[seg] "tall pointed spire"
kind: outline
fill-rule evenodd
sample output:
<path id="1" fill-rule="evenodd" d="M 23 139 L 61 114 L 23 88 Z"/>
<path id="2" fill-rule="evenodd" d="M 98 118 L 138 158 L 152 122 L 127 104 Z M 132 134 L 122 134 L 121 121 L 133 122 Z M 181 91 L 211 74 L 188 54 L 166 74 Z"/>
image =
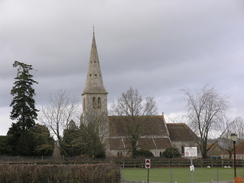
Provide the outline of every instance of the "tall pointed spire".
<path id="1" fill-rule="evenodd" d="M 84 90 L 82 94 L 83 95 L 88 93 L 107 94 L 107 92 L 104 86 L 101 71 L 100 66 L 97 49 L 95 38 L 94 27 L 93 28 L 93 34 L 91 50 L 87 76 L 86 81 L 86 85 Z"/>

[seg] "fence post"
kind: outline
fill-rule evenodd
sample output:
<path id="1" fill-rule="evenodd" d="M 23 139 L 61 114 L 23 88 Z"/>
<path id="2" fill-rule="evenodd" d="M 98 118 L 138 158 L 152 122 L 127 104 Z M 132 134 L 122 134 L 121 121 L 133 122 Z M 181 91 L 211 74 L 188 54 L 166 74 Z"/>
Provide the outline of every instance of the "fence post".
<path id="1" fill-rule="evenodd" d="M 219 171 L 217 170 L 216 174 L 217 172 L 217 183 L 219 183 Z"/>
<path id="2" fill-rule="evenodd" d="M 170 171 L 170 183 L 173 183 L 173 180 L 172 169 Z"/>
<path id="3" fill-rule="evenodd" d="M 120 168 L 120 183 L 122 183 L 122 178 L 121 167 Z"/>

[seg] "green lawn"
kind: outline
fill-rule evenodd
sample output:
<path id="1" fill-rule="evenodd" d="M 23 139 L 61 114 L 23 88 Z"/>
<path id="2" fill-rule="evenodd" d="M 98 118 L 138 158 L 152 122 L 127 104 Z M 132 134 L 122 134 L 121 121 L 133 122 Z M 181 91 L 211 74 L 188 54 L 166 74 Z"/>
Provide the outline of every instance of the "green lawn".
<path id="1" fill-rule="evenodd" d="M 151 168 L 149 172 L 149 179 L 150 181 L 159 182 L 166 182 L 170 183 L 171 181 L 171 174 L 172 176 L 172 182 L 178 181 L 176 182 L 179 183 L 190 183 L 191 181 L 191 173 L 189 168 Z M 233 168 L 209 168 L 211 169 L 205 168 L 195 168 L 195 170 L 193 174 L 194 179 L 194 183 L 211 181 L 209 180 L 217 181 L 217 176 L 219 181 L 228 180 L 233 180 L 234 170 Z M 130 169 L 124 168 L 126 169 L 122 169 L 122 175 L 124 179 L 129 180 L 142 180 L 147 181 L 148 170 L 146 169 Z M 239 168 L 238 166 L 237 171 L 237 176 L 240 177 L 244 177 L 244 168 Z"/>

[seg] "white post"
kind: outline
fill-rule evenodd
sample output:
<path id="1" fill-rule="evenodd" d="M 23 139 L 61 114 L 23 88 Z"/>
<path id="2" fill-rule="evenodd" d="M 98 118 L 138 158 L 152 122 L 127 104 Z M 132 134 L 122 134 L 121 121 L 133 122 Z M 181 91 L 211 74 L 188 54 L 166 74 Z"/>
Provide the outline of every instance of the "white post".
<path id="1" fill-rule="evenodd" d="M 191 174 L 191 183 L 194 183 L 194 168 L 192 156 L 191 157 L 191 164 L 190 168 Z"/>

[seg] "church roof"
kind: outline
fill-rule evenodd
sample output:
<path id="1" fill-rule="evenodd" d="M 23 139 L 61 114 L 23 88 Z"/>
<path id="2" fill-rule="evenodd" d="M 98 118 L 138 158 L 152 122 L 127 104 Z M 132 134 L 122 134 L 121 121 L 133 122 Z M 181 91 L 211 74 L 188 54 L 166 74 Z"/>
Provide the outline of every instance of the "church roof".
<path id="1" fill-rule="evenodd" d="M 167 127 L 169 132 L 169 134 L 171 141 L 193 141 L 193 142 L 197 140 L 198 137 L 196 135 L 185 123 L 167 123 Z"/>
<path id="2" fill-rule="evenodd" d="M 138 146 L 142 148 L 151 149 L 165 149 L 169 147 L 173 147 L 172 146 L 170 142 L 169 138 L 141 138 L 138 143 Z"/>
<path id="3" fill-rule="evenodd" d="M 171 143 L 164 118 L 164 116 L 137 116 L 136 119 L 136 123 L 140 123 L 140 137 L 138 141 L 138 145 L 140 148 L 147 149 L 165 149 L 169 147 L 172 147 Z M 130 129 L 127 128 L 133 128 L 133 125 L 130 124 L 134 122 L 132 122 L 131 119 L 133 117 L 127 116 L 109 116 L 109 123 L 110 128 L 109 133 L 110 131 L 109 145 L 111 149 L 121 150 L 124 149 L 129 149 L 131 148 L 131 144 L 129 142 L 129 137 L 128 139 Z"/>
<path id="4" fill-rule="evenodd" d="M 172 147 L 171 143 L 169 139 L 170 138 L 141 138 L 138 140 L 138 144 L 139 148 L 148 149 L 165 149 L 169 147 Z M 130 144 L 128 139 L 124 138 L 109 138 L 109 143 L 110 149 L 116 150 L 120 150 L 131 149 L 131 144 Z"/>
<path id="5" fill-rule="evenodd" d="M 136 123 L 140 123 L 140 129 L 142 133 L 140 134 L 143 136 L 153 136 L 168 137 L 168 133 L 165 121 L 163 116 L 137 116 L 136 119 L 137 120 Z M 133 125 L 131 121 L 131 117 L 129 116 L 109 116 L 110 136 L 111 137 L 125 136 L 129 134 L 129 128 L 133 128 Z"/>
<path id="6" fill-rule="evenodd" d="M 92 93 L 107 94 L 107 92 L 104 86 L 103 82 L 102 75 L 100 67 L 99 59 L 97 49 L 94 31 L 93 33 L 92 44 L 91 48 L 89 64 L 88 69 L 86 81 L 86 85 L 82 95 L 86 94 L 87 93 Z"/>

